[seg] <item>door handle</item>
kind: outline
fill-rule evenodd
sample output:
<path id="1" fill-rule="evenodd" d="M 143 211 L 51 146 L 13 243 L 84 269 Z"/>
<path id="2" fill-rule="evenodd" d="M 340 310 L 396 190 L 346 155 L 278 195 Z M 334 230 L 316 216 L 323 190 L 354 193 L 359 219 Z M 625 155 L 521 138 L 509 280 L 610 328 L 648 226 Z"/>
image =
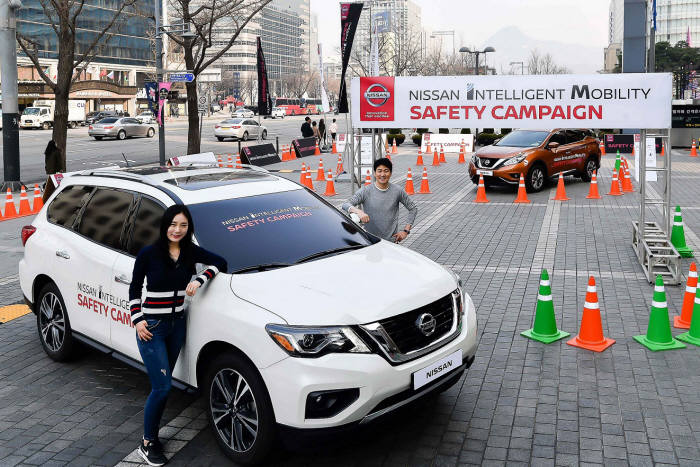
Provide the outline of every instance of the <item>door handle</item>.
<path id="1" fill-rule="evenodd" d="M 119 274 L 114 277 L 114 279 L 116 282 L 128 285 L 132 284 L 131 283 L 131 282 L 126 274 Z"/>
<path id="2" fill-rule="evenodd" d="M 58 250 L 55 252 L 56 256 L 66 259 L 70 259 L 70 256 L 67 251 L 63 250 Z"/>

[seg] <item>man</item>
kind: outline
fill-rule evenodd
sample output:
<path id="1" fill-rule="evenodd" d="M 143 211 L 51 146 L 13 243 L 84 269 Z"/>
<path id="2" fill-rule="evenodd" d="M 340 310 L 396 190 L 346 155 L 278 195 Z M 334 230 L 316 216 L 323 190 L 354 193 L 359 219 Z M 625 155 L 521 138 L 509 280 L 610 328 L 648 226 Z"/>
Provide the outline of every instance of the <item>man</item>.
<path id="1" fill-rule="evenodd" d="M 301 133 L 303 138 L 306 138 L 314 136 L 314 133 L 310 123 L 311 119 L 307 115 L 304 122 L 301 127 Z"/>
<path id="2" fill-rule="evenodd" d="M 373 165 L 375 180 L 374 184 L 364 186 L 351 197 L 341 208 L 347 212 L 357 214 L 365 225 L 367 231 L 384 239 L 398 243 L 404 240 L 409 234 L 417 214 L 417 206 L 403 189 L 396 185 L 389 183 L 392 171 L 392 162 L 386 158 L 377 159 Z M 398 223 L 399 203 L 404 205 L 408 212 L 407 224 L 402 230 L 398 231 Z M 355 206 L 362 205 L 362 209 Z"/>
<path id="3" fill-rule="evenodd" d="M 336 122 L 336 119 L 334 118 L 329 128 L 332 137 L 332 141 L 335 142 L 338 129 L 338 126 Z"/>

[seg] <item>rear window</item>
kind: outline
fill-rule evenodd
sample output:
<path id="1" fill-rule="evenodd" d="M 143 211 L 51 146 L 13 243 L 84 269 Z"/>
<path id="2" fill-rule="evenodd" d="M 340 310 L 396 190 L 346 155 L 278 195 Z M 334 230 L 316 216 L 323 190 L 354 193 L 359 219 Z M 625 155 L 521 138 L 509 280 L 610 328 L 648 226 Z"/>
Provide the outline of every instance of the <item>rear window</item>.
<path id="1" fill-rule="evenodd" d="M 119 119 L 120 118 L 108 117 L 100 120 L 99 123 L 114 123 L 118 121 Z"/>
<path id="2" fill-rule="evenodd" d="M 226 124 L 240 124 L 242 121 L 242 119 L 229 119 L 221 122 L 221 123 Z"/>
<path id="3" fill-rule="evenodd" d="M 91 186 L 73 185 L 67 187 L 58 193 L 49 206 L 47 210 L 47 215 L 48 221 L 54 224 L 62 226 L 70 229 L 72 226 L 81 208 L 93 190 Z"/>
<path id="4" fill-rule="evenodd" d="M 534 131 L 516 130 L 503 137 L 495 146 L 520 147 L 527 148 L 540 146 L 550 133 L 547 131 Z"/>
<path id="5" fill-rule="evenodd" d="M 365 232 L 337 210 L 306 190 L 295 190 L 286 192 L 216 201 L 188 206 L 194 219 L 196 237 L 201 246 L 224 257 L 232 273 L 247 268 L 263 264 L 279 263 L 292 264 L 310 255 L 324 251 L 353 246 L 368 246 L 378 241 Z"/>

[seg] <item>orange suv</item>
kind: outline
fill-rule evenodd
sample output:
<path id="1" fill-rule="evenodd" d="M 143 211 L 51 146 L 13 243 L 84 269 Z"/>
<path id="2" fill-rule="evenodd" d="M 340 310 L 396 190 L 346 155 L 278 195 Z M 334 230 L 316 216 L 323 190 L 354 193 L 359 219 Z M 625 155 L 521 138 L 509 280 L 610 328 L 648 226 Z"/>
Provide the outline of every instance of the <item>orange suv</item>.
<path id="1" fill-rule="evenodd" d="M 517 184 L 521 176 L 525 176 L 525 184 L 528 191 L 533 192 L 540 191 L 544 186 L 547 179 L 559 173 L 572 174 L 581 178 L 585 181 L 590 181 L 593 173 L 600 166 L 600 156 L 599 141 L 592 131 L 583 129 L 556 129 L 554 130 L 516 130 L 509 133 L 492 145 L 481 148 L 472 156 L 469 166 L 469 174 L 474 184 L 478 183 L 479 173 L 483 174 L 485 184 Z"/>

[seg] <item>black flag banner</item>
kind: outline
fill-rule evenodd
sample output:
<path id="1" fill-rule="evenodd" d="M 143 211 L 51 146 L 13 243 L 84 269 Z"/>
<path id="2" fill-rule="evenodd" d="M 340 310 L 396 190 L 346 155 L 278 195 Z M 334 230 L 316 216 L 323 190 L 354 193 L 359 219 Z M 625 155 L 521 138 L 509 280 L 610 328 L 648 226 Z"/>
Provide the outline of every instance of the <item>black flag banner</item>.
<path id="1" fill-rule="evenodd" d="M 342 65 L 342 71 L 339 96 L 338 109 L 338 113 L 348 113 L 348 108 L 347 93 L 345 77 L 350 58 L 354 37 L 359 20 L 363 7 L 363 3 L 341 3 L 341 43 Z"/>
<path id="2" fill-rule="evenodd" d="M 258 85 L 258 115 L 271 115 L 272 106 L 272 102 L 268 85 L 267 71 L 264 57 L 260 37 L 257 37 L 257 63 Z"/>

